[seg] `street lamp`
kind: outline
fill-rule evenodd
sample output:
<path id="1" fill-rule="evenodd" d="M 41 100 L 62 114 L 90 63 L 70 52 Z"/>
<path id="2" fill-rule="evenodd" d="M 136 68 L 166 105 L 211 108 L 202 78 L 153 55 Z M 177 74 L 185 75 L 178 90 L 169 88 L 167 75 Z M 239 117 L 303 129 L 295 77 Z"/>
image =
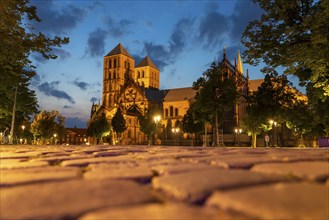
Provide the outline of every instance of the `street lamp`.
<path id="1" fill-rule="evenodd" d="M 179 128 L 172 128 L 172 131 L 174 135 L 174 144 L 172 145 L 175 145 L 176 134 L 178 134 L 180 130 Z"/>
<path id="2" fill-rule="evenodd" d="M 160 115 L 155 115 L 154 118 L 153 117 L 156 127 L 155 128 L 155 132 L 154 139 L 157 140 L 157 135 L 158 125 L 159 121 L 160 123 L 161 117 Z"/>
<path id="3" fill-rule="evenodd" d="M 272 125 L 271 126 L 275 125 L 274 126 L 275 128 L 275 132 L 274 130 L 272 126 L 272 136 L 273 143 L 272 141 L 272 146 L 277 146 L 277 134 L 275 134 L 276 132 L 277 122 L 273 120 L 271 120 L 268 122 Z M 275 139 L 275 144 L 274 142 Z"/>
<path id="4" fill-rule="evenodd" d="M 239 147 L 239 134 L 243 133 L 242 132 L 242 129 L 240 128 L 236 128 L 235 130 L 237 142 L 237 146 Z"/>
<path id="5" fill-rule="evenodd" d="M 22 133 L 22 137 L 21 140 L 22 138 L 21 144 L 24 143 L 25 143 L 24 133 L 25 129 L 25 125 L 22 125 L 21 127 L 23 131 Z"/>
<path id="6" fill-rule="evenodd" d="M 56 140 L 57 134 L 56 133 L 52 136 L 54 136 L 54 142 L 56 146 Z"/>

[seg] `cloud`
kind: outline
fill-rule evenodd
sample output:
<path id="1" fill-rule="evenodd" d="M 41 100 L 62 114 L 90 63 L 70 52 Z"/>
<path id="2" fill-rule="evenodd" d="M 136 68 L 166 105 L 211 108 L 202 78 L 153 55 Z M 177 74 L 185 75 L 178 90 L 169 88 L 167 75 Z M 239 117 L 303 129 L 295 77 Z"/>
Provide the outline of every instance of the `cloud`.
<path id="1" fill-rule="evenodd" d="M 251 1 L 240 1 L 235 4 L 234 9 L 234 13 L 230 18 L 232 22 L 232 28 L 230 32 L 230 36 L 233 41 L 240 41 L 240 39 L 244 30 L 249 23 L 250 22 L 261 17 L 262 11 L 258 4 L 254 3 Z"/>
<path id="2" fill-rule="evenodd" d="M 211 12 L 207 13 L 201 18 L 198 32 L 199 34 L 197 37 L 204 47 L 209 49 L 212 48 L 216 48 L 216 45 L 218 45 L 222 44 L 226 36 L 226 32 L 230 29 L 229 20 L 228 18 L 221 14 L 217 12 Z"/>
<path id="3" fill-rule="evenodd" d="M 62 107 L 65 109 L 71 109 L 72 107 L 73 106 L 65 105 Z"/>
<path id="4" fill-rule="evenodd" d="M 91 97 L 93 98 L 90 98 L 90 101 L 93 103 L 98 102 L 99 99 L 95 97 Z"/>
<path id="5" fill-rule="evenodd" d="M 133 23 L 132 21 L 125 19 L 117 21 L 111 17 L 109 17 L 105 20 L 105 24 L 106 23 L 108 28 L 107 30 L 110 35 L 116 38 L 119 38 L 124 36 L 130 33 L 132 33 L 133 32 L 129 31 L 128 26 Z"/>
<path id="6" fill-rule="evenodd" d="M 39 91 L 44 93 L 45 95 L 50 96 L 56 97 L 58 99 L 63 99 L 68 101 L 73 104 L 75 104 L 75 102 L 73 98 L 64 91 L 59 90 L 56 88 L 59 84 L 61 82 L 57 81 L 50 82 L 52 83 L 45 82 L 41 84 L 37 87 Z"/>
<path id="7" fill-rule="evenodd" d="M 161 70 L 166 66 L 175 62 L 177 57 L 182 53 L 187 46 L 188 38 L 190 38 L 190 34 L 192 31 L 192 27 L 196 19 L 194 18 L 182 18 L 177 22 L 173 31 L 171 35 L 170 40 L 168 43 L 168 46 L 159 44 L 156 44 L 152 42 L 144 42 L 143 53 L 147 53 L 158 68 Z"/>
<path id="8" fill-rule="evenodd" d="M 62 49 L 56 48 L 52 48 L 52 52 L 51 53 L 57 56 L 59 60 L 64 61 L 68 60 L 71 56 L 72 55 L 68 52 Z M 34 53 L 32 56 L 35 60 L 41 63 L 45 63 L 47 62 L 47 58 L 46 60 L 40 53 Z"/>
<path id="9" fill-rule="evenodd" d="M 105 40 L 107 36 L 107 31 L 104 30 L 100 28 L 97 28 L 96 30 L 90 33 L 89 34 L 87 45 L 85 52 L 86 55 L 91 55 L 89 56 L 94 57 L 103 56 L 104 55 L 105 41 Z"/>
<path id="10" fill-rule="evenodd" d="M 77 80 L 79 79 L 75 79 L 72 83 L 81 89 L 81 90 L 85 91 L 88 89 L 86 88 L 90 86 L 90 84 L 85 82 L 79 81 Z"/>
<path id="11" fill-rule="evenodd" d="M 78 7 L 74 4 L 69 4 L 62 8 L 56 7 L 56 1 L 51 0 L 43 1 L 38 1 L 34 0 L 36 1 L 31 1 L 31 4 L 37 7 L 37 14 L 41 20 L 41 22 L 34 22 L 33 25 L 36 29 L 36 31 L 41 32 L 50 33 L 55 35 L 64 34 L 77 26 L 84 18 L 87 14 L 87 10 L 82 7 Z"/>

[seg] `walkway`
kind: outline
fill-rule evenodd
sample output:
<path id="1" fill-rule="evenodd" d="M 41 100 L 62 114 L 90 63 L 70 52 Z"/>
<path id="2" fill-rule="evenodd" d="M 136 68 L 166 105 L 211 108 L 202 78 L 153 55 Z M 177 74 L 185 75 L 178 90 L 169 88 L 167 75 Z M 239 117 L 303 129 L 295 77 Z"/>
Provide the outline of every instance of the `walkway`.
<path id="1" fill-rule="evenodd" d="M 329 219 L 329 149 L 249 148 L 212 148 L 192 147 L 126 146 L 10 146 L 0 145 L 0 219 L 208 219 Z"/>

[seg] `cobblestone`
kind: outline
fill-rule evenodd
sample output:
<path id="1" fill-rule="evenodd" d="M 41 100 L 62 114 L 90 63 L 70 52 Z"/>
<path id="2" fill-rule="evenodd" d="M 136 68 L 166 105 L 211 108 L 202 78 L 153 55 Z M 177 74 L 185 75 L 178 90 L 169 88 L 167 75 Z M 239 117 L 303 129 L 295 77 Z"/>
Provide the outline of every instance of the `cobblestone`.
<path id="1" fill-rule="evenodd" d="M 234 148 L 150 146 L 40 146 L 19 145 L 15 146 L 0 145 L 0 219 L 169 219 L 325 219 L 329 219 L 329 149 L 263 148 L 252 149 L 248 148 Z"/>

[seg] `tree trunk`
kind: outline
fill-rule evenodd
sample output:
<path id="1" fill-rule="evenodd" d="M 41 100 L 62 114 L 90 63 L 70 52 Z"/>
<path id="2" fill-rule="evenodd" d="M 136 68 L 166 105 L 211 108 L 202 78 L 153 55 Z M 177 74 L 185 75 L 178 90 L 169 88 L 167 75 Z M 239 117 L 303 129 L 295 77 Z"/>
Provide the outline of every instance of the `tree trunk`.
<path id="1" fill-rule="evenodd" d="M 255 148 L 257 147 L 257 133 L 253 132 L 252 133 L 252 146 L 250 147 Z"/>
<path id="2" fill-rule="evenodd" d="M 17 94 L 18 90 L 18 86 L 17 85 L 15 89 L 14 100 L 13 108 L 12 117 L 11 128 L 10 133 L 9 144 L 13 144 L 14 132 L 15 118 L 16 108 Z"/>
<path id="3" fill-rule="evenodd" d="M 207 131 L 206 122 L 204 122 L 204 126 L 205 132 L 203 140 L 203 147 L 207 147 Z"/>

